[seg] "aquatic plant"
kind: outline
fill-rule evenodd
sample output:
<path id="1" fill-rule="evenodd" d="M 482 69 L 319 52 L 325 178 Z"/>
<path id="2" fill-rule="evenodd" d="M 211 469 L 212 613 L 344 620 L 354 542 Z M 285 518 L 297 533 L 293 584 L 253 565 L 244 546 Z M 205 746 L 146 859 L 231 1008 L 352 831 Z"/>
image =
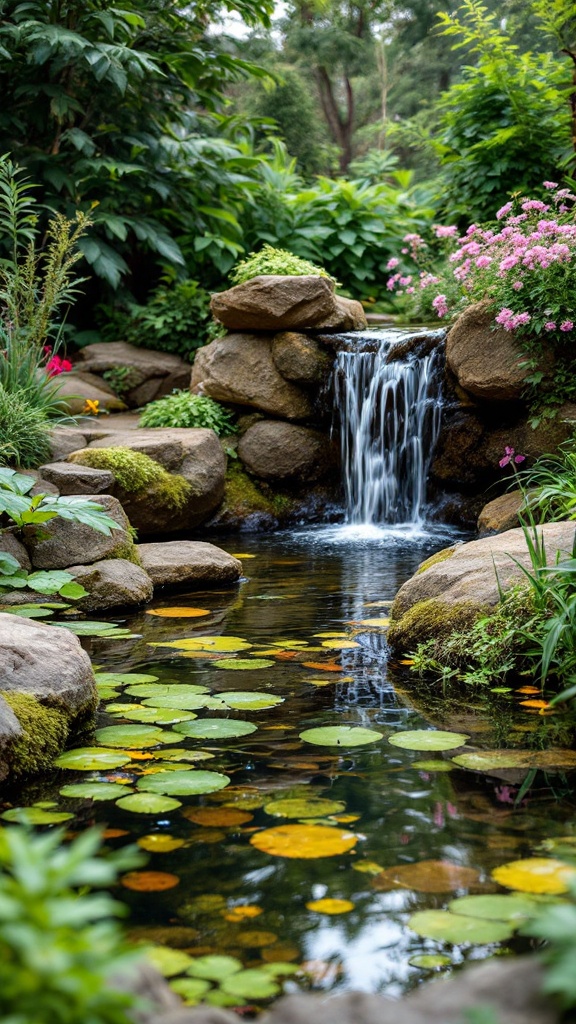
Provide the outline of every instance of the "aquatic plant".
<path id="1" fill-rule="evenodd" d="M 140 426 L 147 428 L 165 427 L 186 428 L 211 428 L 217 435 L 230 434 L 236 431 L 233 414 L 219 403 L 207 396 L 195 395 L 188 391 L 181 390 L 149 403 L 141 413 Z"/>

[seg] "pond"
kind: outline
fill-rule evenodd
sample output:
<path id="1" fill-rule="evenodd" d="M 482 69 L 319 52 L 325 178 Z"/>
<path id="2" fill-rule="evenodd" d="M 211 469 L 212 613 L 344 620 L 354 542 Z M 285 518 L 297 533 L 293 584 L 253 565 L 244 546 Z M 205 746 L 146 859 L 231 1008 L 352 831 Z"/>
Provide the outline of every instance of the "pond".
<path id="1" fill-rule="evenodd" d="M 574 800 L 567 775 L 532 772 L 525 793 L 518 790 L 526 772 L 470 772 L 450 760 L 459 750 L 404 749 L 390 741 L 407 730 L 453 730 L 475 748 L 569 746 L 562 733 L 572 727 L 560 715 L 542 716 L 518 693 L 450 695 L 412 683 L 409 665 L 387 664 L 385 637 L 387 613 L 396 591 L 423 558 L 451 541 L 445 534 L 430 535 L 409 527 L 385 530 L 332 527 L 272 535 L 220 538 L 218 544 L 243 558 L 246 578 L 235 588 L 157 598 L 147 610 L 125 619 L 108 619 L 131 633 L 82 638 L 98 672 L 103 698 L 96 728 L 128 726 L 128 733 L 101 732 L 81 738 L 84 746 L 107 748 L 109 767 L 55 769 L 50 777 L 4 793 L 4 807 L 43 805 L 35 810 L 67 812 L 70 832 L 100 823 L 110 848 L 137 841 L 149 854 L 148 864 L 123 878 L 115 893 L 129 905 L 131 937 L 182 951 L 169 963 L 154 954 L 181 993 L 224 1005 L 257 1004 L 285 988 L 354 989 L 400 994 L 426 977 L 431 961 L 419 958 L 438 954 L 445 968 L 524 946 L 509 923 L 476 918 L 477 931 L 461 932 L 470 916 L 451 913 L 461 927 L 447 939 L 429 937 L 430 918 L 413 919 L 416 912 L 446 909 L 455 897 L 509 893 L 492 879 L 491 871 L 504 863 L 538 854 L 540 844 L 574 833 Z M 197 977 L 182 974 L 201 958 L 216 954 L 233 958 L 195 971 Z M 96 801 L 67 786 L 108 783 Z M 370 730 L 369 734 L 346 732 L 300 737 L 307 730 L 326 727 Z M 189 772 L 202 773 L 207 792 L 189 794 Z M 103 673 L 138 674 L 153 678 L 117 680 Z"/>

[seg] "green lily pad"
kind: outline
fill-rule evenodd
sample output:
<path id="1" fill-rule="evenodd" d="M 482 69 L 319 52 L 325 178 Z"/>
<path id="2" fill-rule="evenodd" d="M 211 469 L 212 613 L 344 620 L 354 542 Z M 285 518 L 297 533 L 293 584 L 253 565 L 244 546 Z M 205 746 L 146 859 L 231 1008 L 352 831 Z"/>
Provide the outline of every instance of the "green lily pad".
<path id="1" fill-rule="evenodd" d="M 222 701 L 229 708 L 237 710 L 259 710 L 273 707 L 283 702 L 284 698 L 277 695 L 264 692 L 254 691 L 228 691 L 215 695 L 215 699 Z"/>
<path id="2" fill-rule="evenodd" d="M 212 663 L 214 667 L 226 670 L 259 670 L 275 666 L 275 662 L 267 659 L 255 657 L 251 659 L 223 659 L 217 660 Z"/>
<path id="3" fill-rule="evenodd" d="M 19 606 L 11 608 L 10 614 L 31 619 L 40 619 L 49 617 L 54 615 L 53 610 L 40 607 L 30 607 Z"/>
<path id="4" fill-rule="evenodd" d="M 220 702 L 212 697 L 207 695 L 201 694 L 188 695 L 184 694 L 170 694 L 163 696 L 161 695 L 148 697 L 143 699 L 143 705 L 151 707 L 168 708 L 181 710 L 217 709 L 222 706 Z"/>
<path id="5" fill-rule="evenodd" d="M 197 978 L 177 978 L 170 983 L 170 987 L 176 994 L 180 996 L 186 1005 L 197 1005 L 211 988 L 210 982 Z"/>
<path id="6" fill-rule="evenodd" d="M 568 749 L 552 749 L 542 750 L 479 750 L 459 755 L 452 760 L 461 767 L 479 771 L 486 771 L 513 768 L 527 769 L 534 768 L 550 771 L 561 770 L 567 768 L 576 768 L 576 751 Z"/>
<path id="7" fill-rule="evenodd" d="M 188 967 L 186 973 L 196 978 L 219 982 L 233 974 L 238 973 L 242 968 L 242 963 L 234 957 L 226 955 L 208 955 L 194 958 Z"/>
<path id="8" fill-rule="evenodd" d="M 131 761 L 131 755 L 125 750 L 111 750 L 105 747 L 81 747 L 63 753 L 54 762 L 57 767 L 78 770 L 98 770 L 121 767 Z"/>
<path id="9" fill-rule="evenodd" d="M 114 800 L 132 792 L 131 788 L 122 784 L 110 783 L 104 783 L 95 781 L 91 782 L 72 784 L 63 786 L 60 790 L 60 795 L 71 798 L 78 799 L 92 799 L 98 801 Z"/>
<path id="10" fill-rule="evenodd" d="M 428 970 L 449 966 L 452 962 L 451 958 L 442 954 L 419 954 L 411 958 L 408 962 L 410 966 Z"/>
<path id="11" fill-rule="evenodd" d="M 267 999 L 279 994 L 281 990 L 279 985 L 263 971 L 256 969 L 249 969 L 235 973 L 224 979 L 221 983 L 221 989 L 229 995 L 246 999 Z"/>
<path id="12" fill-rule="evenodd" d="M 389 737 L 389 743 L 400 748 L 412 750 L 437 751 L 453 749 L 463 745 L 469 738 L 467 734 L 436 730 L 409 730 L 400 732 L 393 736 Z"/>
<path id="13" fill-rule="evenodd" d="M 149 674 L 137 673 L 96 672 L 95 677 L 97 684 L 101 683 L 105 685 L 116 686 L 155 683 L 159 676 Z"/>
<path id="14" fill-rule="evenodd" d="M 502 921 L 484 920 L 479 918 L 456 914 L 441 910 L 427 910 L 414 913 L 408 923 L 410 928 L 422 937 L 439 940 L 454 944 L 470 943 L 480 945 L 506 941 L 513 935 L 514 926 Z"/>
<path id="15" fill-rule="evenodd" d="M 538 902 L 528 896 L 519 895 L 488 894 L 484 895 L 469 895 L 452 900 L 448 906 L 448 910 L 453 913 L 486 920 L 496 920 L 518 925 L 533 915 L 538 907 Z"/>
<path id="16" fill-rule="evenodd" d="M 453 770 L 453 765 L 450 761 L 446 761 L 439 759 L 435 760 L 432 759 L 428 760 L 415 761 L 411 763 L 410 767 L 420 770 L 426 771 L 445 772 L 449 772 Z"/>
<path id="17" fill-rule="evenodd" d="M 159 758 L 164 762 L 197 762 L 215 758 L 215 755 L 209 751 L 197 750 L 190 750 L 186 748 L 164 748 L 153 755 Z"/>
<path id="18" fill-rule="evenodd" d="M 99 684 L 97 687 L 99 698 L 104 701 L 113 700 L 119 696 L 119 691 L 117 690 L 102 684 Z"/>
<path id="19" fill-rule="evenodd" d="M 173 731 L 189 737 L 203 739 L 229 739 L 248 735 L 256 731 L 257 727 L 253 723 L 217 718 L 182 723 L 175 725 Z"/>
<path id="20" fill-rule="evenodd" d="M 59 811 L 46 810 L 40 807 L 26 807 L 12 808 L 6 811 L 1 815 L 2 819 L 11 822 L 22 822 L 29 825 L 44 825 L 61 823 L 70 820 L 75 816 L 71 813 Z"/>
<path id="21" fill-rule="evenodd" d="M 226 1007 L 236 1007 L 240 1005 L 245 1005 L 247 1001 L 228 994 L 219 989 L 213 989 L 205 995 L 202 1002 L 213 1006 Z"/>
<path id="22" fill-rule="evenodd" d="M 116 714 L 130 721 L 145 724 L 169 725 L 194 719 L 198 716 L 191 711 L 160 707 L 137 705 L 110 705 L 105 709 L 110 713 Z"/>
<path id="23" fill-rule="evenodd" d="M 98 730 L 95 735 L 97 740 L 105 746 L 118 747 L 133 749 L 140 749 L 157 745 L 163 743 L 169 743 L 173 741 L 173 737 L 170 732 L 165 732 L 153 726 L 139 725 L 119 725 L 106 727 Z"/>
<path id="24" fill-rule="evenodd" d="M 383 737 L 380 732 L 362 727 L 346 726 L 334 726 L 308 729 L 299 734 L 301 739 L 314 745 L 327 746 L 342 746 L 349 747 L 366 745 L 380 741 Z"/>
<path id="25" fill-rule="evenodd" d="M 111 623 L 100 621 L 78 620 L 80 621 L 60 621 L 53 624 L 69 630 L 79 636 L 86 636 L 103 635 L 109 633 L 122 633 L 126 634 L 130 632 L 129 630 L 119 626 L 115 623 Z"/>
<path id="26" fill-rule="evenodd" d="M 316 818 L 345 811 L 345 803 L 328 799 L 303 797 L 294 799 L 288 798 L 274 800 L 264 804 L 264 809 L 269 815 L 291 818 Z M 328 824 L 336 824 L 334 821 Z"/>
<path id="27" fill-rule="evenodd" d="M 138 792 L 121 798 L 117 802 L 117 806 L 125 810 L 136 813 L 153 814 L 163 813 L 176 809 L 181 806 L 181 801 L 161 794 L 146 792 Z"/>
<path id="28" fill-rule="evenodd" d="M 154 946 L 148 947 L 145 951 L 145 956 L 164 977 L 171 977 L 175 975 L 183 973 L 191 963 L 192 959 L 188 954 L 181 950 L 172 948 L 167 946 Z"/>
<path id="29" fill-rule="evenodd" d="M 208 687 L 194 684 L 180 684 L 158 683 L 147 682 L 130 685 L 126 692 L 130 696 L 144 697 L 167 696 L 174 694 L 184 697 L 207 693 L 209 692 Z"/>
<path id="30" fill-rule="evenodd" d="M 157 793 L 164 795 L 187 796 L 215 792 L 224 788 L 229 784 L 230 778 L 222 773 L 201 770 L 187 769 L 187 770 L 163 772 L 145 777 L 139 780 L 137 787 L 139 791 Z"/>

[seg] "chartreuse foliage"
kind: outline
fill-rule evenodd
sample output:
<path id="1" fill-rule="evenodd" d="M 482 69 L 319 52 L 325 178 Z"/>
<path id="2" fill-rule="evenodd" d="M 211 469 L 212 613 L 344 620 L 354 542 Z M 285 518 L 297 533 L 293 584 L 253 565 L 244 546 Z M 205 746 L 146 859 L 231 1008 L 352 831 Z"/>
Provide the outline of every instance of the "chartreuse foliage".
<path id="1" fill-rule="evenodd" d="M 191 493 L 191 486 L 185 478 L 179 475 L 170 473 L 155 460 L 145 454 L 126 447 L 117 446 L 108 448 L 85 448 L 73 454 L 71 461 L 94 468 L 108 470 L 112 472 L 119 487 L 128 494 L 138 494 L 149 489 L 153 490 L 156 497 L 170 507 L 178 509 L 185 505 Z"/>
<path id="2" fill-rule="evenodd" d="M 242 284 L 257 276 L 264 275 L 295 276 L 313 276 L 330 277 L 326 270 L 305 259 L 303 259 L 284 249 L 277 249 L 266 243 L 259 252 L 253 253 L 236 265 L 230 276 L 231 282 L 236 285 Z"/>
<path id="3" fill-rule="evenodd" d="M 162 427 L 193 428 L 205 428 L 212 429 L 218 435 L 232 434 L 236 430 L 233 415 L 219 403 L 207 396 L 195 395 L 188 391 L 181 390 L 149 403 L 141 414 L 140 425 L 147 428 Z"/>
<path id="4" fill-rule="evenodd" d="M 100 840 L 97 832 L 89 830 L 63 847 L 61 831 L 53 831 L 35 836 L 20 827 L 6 827 L 0 834 L 0 1017 L 11 1024 L 70 1024 L 73 1020 L 92 1024 L 130 1024 L 129 1010 L 135 1005 L 135 998 L 110 986 L 111 976 L 129 968 L 134 959 L 125 946 L 119 926 L 114 919 L 121 913 L 122 907 L 108 896 L 88 892 L 87 887 L 113 885 L 119 872 L 138 863 L 138 856 L 131 850 L 109 855 L 106 859 L 96 856 Z"/>

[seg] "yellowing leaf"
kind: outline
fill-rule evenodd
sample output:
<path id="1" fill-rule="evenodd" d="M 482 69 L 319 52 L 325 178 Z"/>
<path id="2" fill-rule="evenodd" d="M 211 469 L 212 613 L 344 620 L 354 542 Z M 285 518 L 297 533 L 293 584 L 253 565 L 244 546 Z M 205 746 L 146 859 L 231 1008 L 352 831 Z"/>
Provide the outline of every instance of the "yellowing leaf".
<path id="1" fill-rule="evenodd" d="M 206 651 L 211 652 L 216 651 L 230 653 L 251 648 L 253 645 L 247 641 L 241 638 L 232 636 L 197 636 L 184 639 L 164 642 L 151 643 L 150 646 L 157 647 L 164 647 L 173 648 L 186 651 Z"/>
<path id="2" fill-rule="evenodd" d="M 233 922 L 240 922 L 244 920 L 251 919 L 256 917 L 263 913 L 263 909 L 256 905 L 240 905 L 229 909 L 226 913 L 222 914 L 226 920 Z"/>
<path id="3" fill-rule="evenodd" d="M 390 617 L 384 617 L 382 618 L 368 618 L 359 620 L 358 624 L 372 626 L 381 627 L 388 626 L 390 622 Z"/>
<path id="4" fill-rule="evenodd" d="M 495 869 L 492 873 L 492 878 L 500 884 L 508 888 L 525 892 L 554 895 L 567 892 L 571 883 L 576 877 L 576 869 L 558 860 L 551 858 L 528 858 L 507 863 Z"/>
<path id="5" fill-rule="evenodd" d="M 355 648 L 359 648 L 360 644 L 350 639 L 343 640 L 337 639 L 329 639 L 323 641 L 321 646 L 326 648 L 344 650 Z"/>
<path id="6" fill-rule="evenodd" d="M 314 912 L 329 915 L 335 915 L 347 913 L 354 909 L 355 904 L 346 899 L 328 898 L 324 898 L 306 903 L 306 908 Z"/>
<path id="7" fill-rule="evenodd" d="M 150 871 L 133 871 L 121 877 L 120 881 L 123 886 L 132 890 L 140 892 L 149 892 L 164 891 L 173 888 L 179 884 L 180 880 L 176 875 L 164 872 Z"/>
<path id="8" fill-rule="evenodd" d="M 191 607 L 186 607 L 172 606 L 163 608 L 151 609 L 147 609 L 146 614 L 163 617 L 200 617 L 212 614 L 209 610 Z"/>
<path id="9" fill-rule="evenodd" d="M 261 851 L 272 855 L 292 858 L 313 859 L 341 854 L 350 850 L 357 844 L 358 836 L 329 826 L 289 824 L 279 826 L 257 833 L 251 837 L 250 843 Z"/>
<path id="10" fill-rule="evenodd" d="M 253 819 L 253 815 L 244 810 L 224 806 L 220 807 L 215 807 L 187 808 L 182 812 L 185 817 L 196 824 L 209 827 L 232 827 L 247 823 Z"/>
<path id="11" fill-rule="evenodd" d="M 434 893 L 449 893 L 478 883 L 480 877 L 478 872 L 474 869 L 458 865 L 448 861 L 431 859 L 411 864 L 402 864 L 386 869 L 372 879 L 372 884 L 378 891 L 388 891 L 398 888 L 410 889 L 417 892 Z"/>
<path id="12" fill-rule="evenodd" d="M 140 837 L 137 841 L 138 846 L 149 852 L 156 853 L 164 853 L 171 852 L 184 846 L 186 841 L 163 833 L 154 833 Z"/>

